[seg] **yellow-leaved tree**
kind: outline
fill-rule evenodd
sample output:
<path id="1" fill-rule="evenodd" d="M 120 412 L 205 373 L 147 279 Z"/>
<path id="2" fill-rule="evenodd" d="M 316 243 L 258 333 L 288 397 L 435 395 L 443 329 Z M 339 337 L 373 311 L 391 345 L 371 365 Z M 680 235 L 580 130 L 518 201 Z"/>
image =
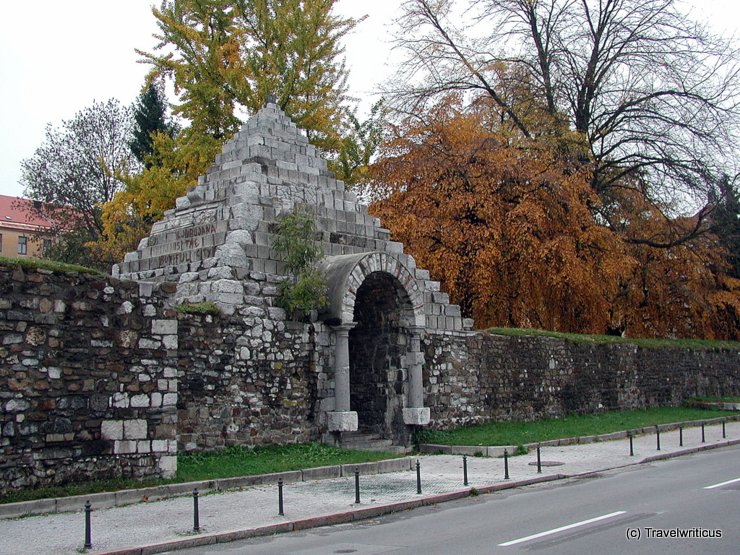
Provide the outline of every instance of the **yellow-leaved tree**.
<path id="1" fill-rule="evenodd" d="M 173 113 L 187 124 L 173 138 L 163 134 L 155 138 L 146 169 L 141 174 L 123 176 L 127 188 L 103 207 L 104 235 L 95 247 L 111 261 L 118 260 L 148 234 L 150 226 L 203 174 L 224 142 L 236 132 L 243 118 L 257 111 L 271 93 L 277 103 L 299 126 L 307 131 L 309 140 L 326 153 L 337 153 L 342 147 L 342 133 L 348 125 L 345 106 L 347 73 L 343 63 L 341 39 L 357 25 L 357 20 L 335 16 L 333 7 L 337 0 L 209 0 L 170 0 L 151 10 L 159 26 L 158 43 L 153 52 L 138 51 L 151 66 L 150 81 L 160 78 L 171 81 L 178 98 L 173 105 Z"/>

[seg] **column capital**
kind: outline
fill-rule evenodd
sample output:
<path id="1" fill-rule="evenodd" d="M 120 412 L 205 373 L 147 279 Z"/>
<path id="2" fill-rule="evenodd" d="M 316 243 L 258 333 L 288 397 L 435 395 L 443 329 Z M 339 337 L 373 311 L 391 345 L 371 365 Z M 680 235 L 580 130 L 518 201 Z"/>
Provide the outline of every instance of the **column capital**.
<path id="1" fill-rule="evenodd" d="M 331 326 L 330 327 L 336 334 L 341 335 L 347 335 L 357 324 L 357 322 L 349 322 Z"/>

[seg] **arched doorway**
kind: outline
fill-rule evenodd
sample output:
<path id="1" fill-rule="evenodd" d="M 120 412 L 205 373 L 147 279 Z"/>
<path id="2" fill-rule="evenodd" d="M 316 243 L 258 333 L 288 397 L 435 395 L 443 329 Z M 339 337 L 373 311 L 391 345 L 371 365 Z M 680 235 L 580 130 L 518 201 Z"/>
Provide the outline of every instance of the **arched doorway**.
<path id="1" fill-rule="evenodd" d="M 423 291 L 413 273 L 413 266 L 408 266 L 395 254 L 371 252 L 327 257 L 321 261 L 321 269 L 326 276 L 330 302 L 318 317 L 330 328 L 333 335 L 333 388 L 326 403 L 331 408 L 322 413 L 326 431 L 332 434 L 331 441 L 338 441 L 342 433 L 360 431 L 376 433 L 396 444 L 407 444 L 411 428 L 430 424 L 430 408 L 424 407 L 422 369 L 424 361 L 420 343 L 426 321 Z"/>
<path id="2" fill-rule="evenodd" d="M 413 317 L 413 310 L 408 296 L 398 279 L 387 273 L 378 271 L 368 274 L 357 291 L 354 307 L 354 320 L 356 324 L 349 333 L 350 395 L 350 404 L 358 415 L 358 428 L 360 432 L 379 434 L 382 438 L 393 439 L 395 443 L 406 443 L 407 433 L 403 420 L 404 399 L 408 397 L 408 371 L 407 356 L 410 343 L 409 324 Z"/>

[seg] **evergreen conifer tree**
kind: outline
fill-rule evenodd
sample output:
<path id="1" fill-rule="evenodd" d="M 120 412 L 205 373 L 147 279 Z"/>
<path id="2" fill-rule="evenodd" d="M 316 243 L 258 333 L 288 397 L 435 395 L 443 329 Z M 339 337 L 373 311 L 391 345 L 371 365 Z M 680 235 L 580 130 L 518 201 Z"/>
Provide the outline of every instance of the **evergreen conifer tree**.
<path id="1" fill-rule="evenodd" d="M 176 128 L 168 121 L 165 95 L 161 83 L 151 82 L 139 96 L 134 106 L 134 117 L 135 123 L 132 140 L 130 144 L 131 150 L 138 160 L 148 168 L 152 167 L 152 162 L 146 158 L 153 153 L 153 135 L 159 132 L 164 133 L 172 137 Z"/>

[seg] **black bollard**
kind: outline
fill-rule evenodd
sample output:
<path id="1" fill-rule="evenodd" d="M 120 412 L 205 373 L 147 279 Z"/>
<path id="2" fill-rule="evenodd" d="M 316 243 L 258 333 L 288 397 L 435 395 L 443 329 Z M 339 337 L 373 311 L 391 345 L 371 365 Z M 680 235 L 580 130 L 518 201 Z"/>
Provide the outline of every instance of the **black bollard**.
<path id="1" fill-rule="evenodd" d="M 92 510 L 90 501 L 88 500 L 85 504 L 84 508 L 85 512 L 85 530 L 84 549 L 92 549 L 91 534 L 91 514 Z"/>
<path id="2" fill-rule="evenodd" d="M 359 473 L 359 469 L 355 468 L 354 474 L 355 478 L 355 502 L 356 504 L 360 504 L 360 486 Z"/>
<path id="3" fill-rule="evenodd" d="M 193 532 L 200 532 L 199 517 L 199 494 L 197 489 L 193 489 L 193 506 L 194 510 L 193 515 Z"/>
<path id="4" fill-rule="evenodd" d="M 417 489 L 417 494 L 421 494 L 422 493 L 421 480 L 420 467 L 420 463 L 418 459 L 417 458 L 416 465 Z"/>
<path id="5" fill-rule="evenodd" d="M 701 424 L 701 442 L 704 443 L 705 443 L 705 424 L 703 421 Z"/>
<path id="6" fill-rule="evenodd" d="M 504 479 L 508 480 L 509 478 L 508 454 L 508 453 L 507 449 L 505 449 L 504 454 L 504 466 L 505 474 Z"/>
<path id="7" fill-rule="evenodd" d="M 722 420 L 722 438 L 725 439 L 726 439 L 726 418 Z"/>
<path id="8" fill-rule="evenodd" d="M 659 451 L 661 450 L 660 441 L 660 430 L 658 426 L 656 424 L 656 436 L 657 450 Z"/>
<path id="9" fill-rule="evenodd" d="M 537 472 L 540 473 L 541 473 L 541 460 L 540 451 L 540 447 L 538 444 L 537 449 Z"/>
<path id="10" fill-rule="evenodd" d="M 279 513 L 277 513 L 281 516 L 284 516 L 283 492 L 283 480 L 279 478 L 278 483 L 278 497 Z"/>
<path id="11" fill-rule="evenodd" d="M 682 447 L 683 445 L 683 426 L 679 426 L 679 446 Z"/>
<path id="12" fill-rule="evenodd" d="M 463 454 L 463 464 L 464 484 L 466 486 L 468 486 L 468 481 L 467 460 L 467 456 Z"/>
<path id="13" fill-rule="evenodd" d="M 631 431 L 628 431 L 628 435 L 630 448 L 630 456 L 634 456 L 633 441 L 633 435 Z"/>

